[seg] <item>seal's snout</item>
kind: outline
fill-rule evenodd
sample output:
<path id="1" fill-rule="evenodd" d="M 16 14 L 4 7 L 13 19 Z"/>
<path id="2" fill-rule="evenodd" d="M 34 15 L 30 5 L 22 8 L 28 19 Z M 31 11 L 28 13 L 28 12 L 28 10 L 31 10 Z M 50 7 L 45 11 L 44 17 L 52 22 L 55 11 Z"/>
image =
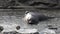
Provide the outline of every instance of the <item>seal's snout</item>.
<path id="1" fill-rule="evenodd" d="M 33 22 L 29 19 L 28 22 L 29 23 Z"/>

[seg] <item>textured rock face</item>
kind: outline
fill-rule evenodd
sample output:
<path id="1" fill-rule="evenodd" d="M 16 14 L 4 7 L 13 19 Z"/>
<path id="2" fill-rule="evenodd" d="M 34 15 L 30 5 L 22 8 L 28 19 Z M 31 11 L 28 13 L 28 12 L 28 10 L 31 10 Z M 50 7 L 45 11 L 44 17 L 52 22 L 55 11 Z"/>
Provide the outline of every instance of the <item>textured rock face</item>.
<path id="1" fill-rule="evenodd" d="M 53 8 L 51 7 L 55 8 L 59 8 L 60 6 L 60 0 L 0 0 L 0 6 L 3 6 L 3 8 L 10 8 L 10 6 L 40 6 L 42 8 L 48 8 L 46 7 L 51 8 L 49 7 Z"/>
<path id="2" fill-rule="evenodd" d="M 31 4 L 36 4 L 36 5 L 39 4 L 40 7 L 40 4 L 43 4 L 43 5 L 49 5 L 49 6 L 52 6 L 52 5 L 55 6 L 55 5 L 60 5 L 60 0 L 29 0 L 29 1 L 28 0 L 11 0 L 11 1 L 8 0 L 0 0 L 0 5 L 2 6 L 2 5 L 5 5 L 5 6 L 10 3 L 9 2 L 12 2 L 11 4 L 14 4 L 15 3 L 16 5 L 19 4 L 20 5 L 20 4 L 23 4 L 23 5 L 31 5 Z M 13 1 L 13 2 L 12 2 Z"/>

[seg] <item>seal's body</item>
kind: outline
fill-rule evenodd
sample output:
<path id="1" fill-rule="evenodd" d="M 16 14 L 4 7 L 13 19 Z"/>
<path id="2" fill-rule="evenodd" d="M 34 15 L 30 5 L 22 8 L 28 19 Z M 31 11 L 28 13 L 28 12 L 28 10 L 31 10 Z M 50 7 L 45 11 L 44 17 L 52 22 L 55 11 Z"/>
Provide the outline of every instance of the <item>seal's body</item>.
<path id="1" fill-rule="evenodd" d="M 37 12 L 26 12 L 24 19 L 26 22 L 30 24 L 37 23 L 40 21 L 47 20 L 49 17 L 50 19 L 50 17 L 43 15 Z"/>

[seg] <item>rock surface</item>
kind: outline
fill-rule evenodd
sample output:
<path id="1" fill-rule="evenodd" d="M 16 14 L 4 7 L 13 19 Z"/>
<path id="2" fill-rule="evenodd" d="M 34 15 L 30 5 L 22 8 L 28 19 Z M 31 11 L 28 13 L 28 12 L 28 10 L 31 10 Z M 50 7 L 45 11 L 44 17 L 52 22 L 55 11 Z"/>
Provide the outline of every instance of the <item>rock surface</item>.
<path id="1" fill-rule="evenodd" d="M 36 6 L 47 7 L 47 6 L 50 7 L 59 8 L 60 6 L 60 0 L 28 0 L 30 1 L 26 0 L 27 1 L 23 0 L 24 1 L 18 0 L 0 0 L 0 6 L 6 7 L 11 6 Z"/>

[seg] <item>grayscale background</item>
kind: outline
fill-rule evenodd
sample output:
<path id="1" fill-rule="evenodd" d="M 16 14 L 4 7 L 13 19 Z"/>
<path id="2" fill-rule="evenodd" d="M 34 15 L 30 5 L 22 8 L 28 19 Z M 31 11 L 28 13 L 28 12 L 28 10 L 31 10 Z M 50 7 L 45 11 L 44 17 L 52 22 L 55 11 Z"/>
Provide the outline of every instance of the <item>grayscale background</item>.
<path id="1" fill-rule="evenodd" d="M 55 31 L 58 33 L 56 34 L 60 34 L 60 18 L 49 19 L 49 20 L 39 22 L 37 25 L 33 25 L 25 24 L 27 23 L 23 21 L 23 18 L 25 11 L 36 11 L 43 14 L 47 16 L 56 17 L 60 17 L 60 0 L 28 0 L 30 1 L 26 0 L 21 1 L 23 0 L 0 0 L 0 25 L 4 27 L 4 31 L 7 31 L 11 29 L 12 30 L 14 30 L 15 29 L 17 25 L 21 26 L 21 28 L 34 28 L 38 29 L 39 32 L 44 29 L 48 27 L 46 26 L 50 24 L 54 26 L 52 27 L 55 27 L 59 29 Z M 12 8 L 12 6 L 13 6 L 13 7 Z M 15 6 L 15 7 L 14 8 L 14 6 Z M 30 7 L 29 8 L 29 6 L 30 6 Z"/>

